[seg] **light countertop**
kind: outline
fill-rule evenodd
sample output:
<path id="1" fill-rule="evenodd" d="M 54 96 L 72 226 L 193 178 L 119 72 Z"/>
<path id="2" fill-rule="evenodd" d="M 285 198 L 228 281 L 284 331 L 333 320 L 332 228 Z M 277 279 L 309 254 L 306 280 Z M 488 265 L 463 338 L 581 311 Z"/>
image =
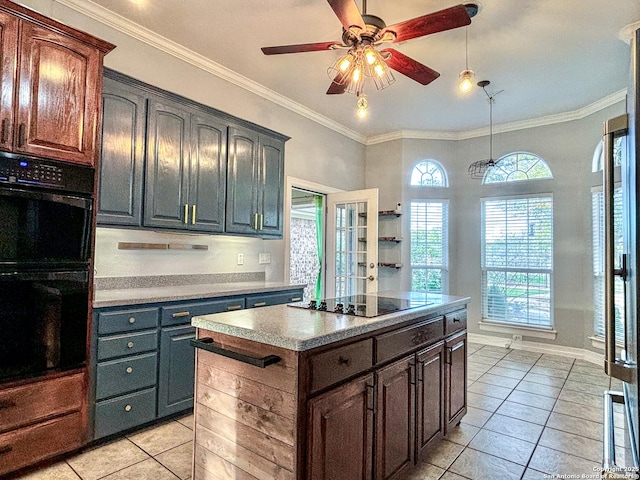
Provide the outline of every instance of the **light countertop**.
<path id="1" fill-rule="evenodd" d="M 191 322 L 193 326 L 214 332 L 222 333 L 295 351 L 303 351 L 422 317 L 429 314 L 438 314 L 443 311 L 465 306 L 470 301 L 470 297 L 463 297 L 413 292 L 379 292 L 378 296 L 401 298 L 422 299 L 432 304 L 370 318 L 295 308 L 285 305 L 280 305 L 193 317 Z"/>
<path id="2" fill-rule="evenodd" d="M 306 285 L 293 285 L 281 282 L 273 282 L 257 281 L 251 282 L 182 285 L 174 286 L 163 286 L 140 288 L 94 290 L 93 308 L 116 306 L 122 306 L 149 303 L 221 297 L 225 296 L 275 292 L 298 288 L 302 289 Z"/>

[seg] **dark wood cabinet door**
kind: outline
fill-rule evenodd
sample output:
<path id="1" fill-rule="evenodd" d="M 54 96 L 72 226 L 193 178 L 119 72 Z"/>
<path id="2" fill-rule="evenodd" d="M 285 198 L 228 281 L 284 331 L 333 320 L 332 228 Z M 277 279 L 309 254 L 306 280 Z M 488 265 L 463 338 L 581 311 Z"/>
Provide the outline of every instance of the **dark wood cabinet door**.
<path id="1" fill-rule="evenodd" d="M 1 45 L 0 50 L 2 57 L 0 60 L 0 79 L 1 83 L 0 88 L 0 149 L 5 150 L 11 150 L 12 146 L 14 123 L 14 96 L 16 65 L 18 30 L 18 18 L 5 12 L 0 12 L 0 39 Z"/>
<path id="2" fill-rule="evenodd" d="M 375 480 L 398 478 L 404 470 L 414 464 L 415 442 L 415 358 L 413 354 L 405 358 L 379 370 L 376 374 L 376 422 L 375 449 Z"/>
<path id="3" fill-rule="evenodd" d="M 238 127 L 229 127 L 227 178 L 226 221 L 226 232 L 230 233 L 251 234 L 259 234 L 258 190 L 259 181 L 258 162 L 258 134 L 250 130 Z"/>
<path id="4" fill-rule="evenodd" d="M 417 448 L 418 454 L 434 439 L 444 433 L 444 342 L 438 342 L 437 344 L 417 353 Z"/>
<path id="5" fill-rule="evenodd" d="M 195 364 L 195 349 L 190 345 L 190 340 L 195 338 L 195 328 L 188 325 L 162 328 L 160 343 L 160 359 L 158 383 L 158 418 L 193 407 Z"/>
<path id="6" fill-rule="evenodd" d="M 147 163 L 144 214 L 144 225 L 147 226 L 185 229 L 188 225 L 191 211 L 188 203 L 189 139 L 190 115 L 180 106 L 150 98 L 148 105 L 147 142 Z"/>
<path id="7" fill-rule="evenodd" d="M 447 392 L 446 406 L 447 416 L 447 428 L 457 425 L 462 417 L 466 412 L 467 401 L 466 394 L 467 369 L 466 332 L 451 338 L 446 341 L 447 378 L 446 377 Z"/>
<path id="8" fill-rule="evenodd" d="M 194 112 L 191 117 L 191 137 L 189 206 L 189 229 L 210 232 L 222 232 L 224 228 L 226 182 L 226 170 L 227 124 L 214 116 L 199 112 Z"/>
<path id="9" fill-rule="evenodd" d="M 373 376 L 369 375 L 354 380 L 325 394 L 319 396 L 311 400 L 308 405 L 308 457 L 306 478 L 310 480 L 333 480 L 338 479 L 361 480 L 372 480 L 373 404 Z"/>
<path id="10" fill-rule="evenodd" d="M 96 130 L 99 119 L 102 79 L 102 56 L 98 50 L 64 35 L 22 20 L 20 37 L 19 94 L 19 102 L 14 132 L 14 151 L 27 154 L 93 165 L 96 151 Z"/>
<path id="11" fill-rule="evenodd" d="M 261 235 L 281 237 L 283 232 L 283 222 L 284 156 L 284 142 L 261 134 L 260 138 L 259 157 L 260 178 L 258 212 L 261 216 L 259 226 Z"/>
<path id="12" fill-rule="evenodd" d="M 99 182 L 97 220 L 99 224 L 141 226 L 142 207 L 144 148 L 146 112 L 146 98 L 135 88 L 105 77 L 103 91 L 103 111 L 101 156 L 99 164 Z"/>

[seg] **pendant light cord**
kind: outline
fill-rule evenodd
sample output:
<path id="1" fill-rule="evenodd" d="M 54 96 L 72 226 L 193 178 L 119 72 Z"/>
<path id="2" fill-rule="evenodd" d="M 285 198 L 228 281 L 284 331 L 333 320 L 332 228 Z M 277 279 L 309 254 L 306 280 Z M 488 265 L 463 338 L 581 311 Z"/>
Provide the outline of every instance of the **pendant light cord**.
<path id="1" fill-rule="evenodd" d="M 493 117 L 492 113 L 493 109 L 494 98 L 505 90 L 500 90 L 492 94 L 489 94 L 486 89 L 486 85 L 483 85 L 482 88 L 486 95 L 489 101 L 490 105 L 490 154 L 489 161 L 493 161 Z"/>
<path id="2" fill-rule="evenodd" d="M 465 70 L 469 70 L 468 57 L 468 27 L 465 27 Z M 362 0 L 365 1 L 367 0 Z"/>

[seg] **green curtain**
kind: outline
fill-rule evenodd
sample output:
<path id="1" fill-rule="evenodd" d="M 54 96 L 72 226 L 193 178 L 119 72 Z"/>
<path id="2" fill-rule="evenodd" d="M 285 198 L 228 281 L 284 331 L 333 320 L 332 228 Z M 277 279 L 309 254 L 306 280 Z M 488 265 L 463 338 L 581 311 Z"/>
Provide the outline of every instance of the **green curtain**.
<path id="1" fill-rule="evenodd" d="M 319 195 L 314 195 L 314 201 L 316 217 L 316 235 L 319 269 L 315 288 L 314 299 L 318 300 L 322 298 L 322 279 L 323 251 L 323 228 L 324 224 L 323 219 L 323 197 Z"/>

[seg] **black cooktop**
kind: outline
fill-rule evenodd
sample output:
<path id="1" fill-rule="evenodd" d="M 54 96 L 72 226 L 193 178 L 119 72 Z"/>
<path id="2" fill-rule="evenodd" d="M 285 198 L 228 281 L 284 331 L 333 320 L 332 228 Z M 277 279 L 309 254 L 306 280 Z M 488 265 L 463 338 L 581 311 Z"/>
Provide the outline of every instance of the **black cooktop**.
<path id="1" fill-rule="evenodd" d="M 288 306 L 312 310 L 332 312 L 332 313 L 368 317 L 374 317 L 408 309 L 422 307 L 435 303 L 432 301 L 428 301 L 425 294 L 411 295 L 411 298 L 404 298 L 384 297 L 373 295 L 360 294 L 351 296 L 340 297 L 308 302 L 300 302 L 288 304 Z"/>

